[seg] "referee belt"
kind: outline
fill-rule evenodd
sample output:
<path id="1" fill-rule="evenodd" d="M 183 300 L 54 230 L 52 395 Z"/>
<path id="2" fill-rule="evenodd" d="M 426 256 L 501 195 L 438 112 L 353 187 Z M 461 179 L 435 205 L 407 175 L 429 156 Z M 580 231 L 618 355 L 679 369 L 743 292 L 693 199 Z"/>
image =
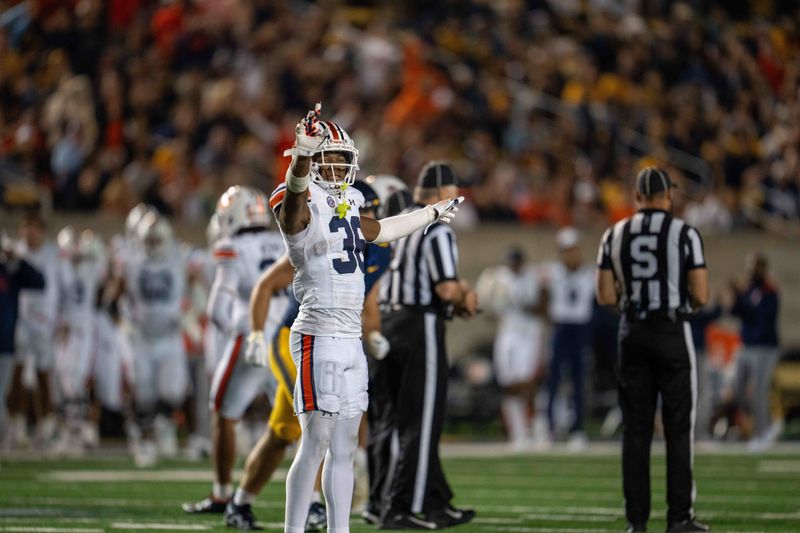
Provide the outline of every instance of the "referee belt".
<path id="1" fill-rule="evenodd" d="M 638 322 L 665 322 L 678 323 L 688 319 L 687 313 L 679 311 L 675 309 L 663 310 L 643 310 L 627 309 L 623 313 L 627 322 L 631 323 Z"/>
<path id="2" fill-rule="evenodd" d="M 379 305 L 379 310 L 383 313 L 402 312 L 425 313 L 430 313 L 435 314 L 444 318 L 450 318 L 447 310 L 432 306 L 413 305 L 393 304 L 384 303 Z"/>

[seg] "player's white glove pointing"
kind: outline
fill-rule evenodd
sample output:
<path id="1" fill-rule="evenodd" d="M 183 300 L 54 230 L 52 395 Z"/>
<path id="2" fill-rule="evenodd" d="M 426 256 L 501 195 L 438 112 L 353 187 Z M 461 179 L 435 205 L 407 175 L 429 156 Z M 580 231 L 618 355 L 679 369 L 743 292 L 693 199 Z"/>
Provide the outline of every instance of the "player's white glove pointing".
<path id="1" fill-rule="evenodd" d="M 245 354 L 245 362 L 253 366 L 264 367 L 268 366 L 268 353 L 263 331 L 256 331 L 249 334 L 246 341 Z"/>
<path id="2" fill-rule="evenodd" d="M 284 155 L 311 157 L 317 152 L 324 139 L 320 133 L 318 125 L 321 112 L 321 103 L 317 103 L 314 109 L 309 111 L 306 117 L 299 122 L 295 129 L 295 145 L 290 149 L 285 151 Z"/>
<path id="3" fill-rule="evenodd" d="M 458 197 L 441 201 L 425 207 L 426 210 L 430 210 L 433 220 L 425 229 L 425 234 L 431 225 L 437 222 L 449 223 L 454 219 L 458 209 L 458 205 L 464 201 L 463 195 Z"/>

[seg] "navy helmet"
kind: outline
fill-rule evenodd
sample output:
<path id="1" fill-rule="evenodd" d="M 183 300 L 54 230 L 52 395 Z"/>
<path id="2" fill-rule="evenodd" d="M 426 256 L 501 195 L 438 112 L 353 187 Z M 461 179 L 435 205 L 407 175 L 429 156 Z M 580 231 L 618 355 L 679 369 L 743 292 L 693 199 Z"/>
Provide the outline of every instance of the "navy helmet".
<path id="1" fill-rule="evenodd" d="M 353 187 L 361 192 L 364 198 L 364 203 L 358 209 L 371 209 L 377 211 L 380 206 L 380 201 L 378 196 L 374 189 L 364 181 L 358 180 L 353 183 Z"/>

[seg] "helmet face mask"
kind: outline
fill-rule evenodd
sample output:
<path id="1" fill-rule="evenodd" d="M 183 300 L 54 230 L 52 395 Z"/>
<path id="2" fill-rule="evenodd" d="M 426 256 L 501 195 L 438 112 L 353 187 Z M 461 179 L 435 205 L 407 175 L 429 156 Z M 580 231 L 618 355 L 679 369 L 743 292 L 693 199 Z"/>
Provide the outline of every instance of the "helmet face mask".
<path id="1" fill-rule="evenodd" d="M 172 229 L 167 220 L 162 217 L 151 213 L 146 215 L 138 227 L 138 235 L 143 247 L 146 257 L 151 260 L 162 260 L 167 257 L 173 238 Z"/>
<path id="2" fill-rule="evenodd" d="M 358 169 L 358 152 L 353 141 L 344 129 L 330 121 L 323 121 L 318 124 L 322 132 L 323 140 L 311 163 L 311 180 L 326 189 L 337 189 L 341 190 L 343 185 L 352 185 L 355 180 Z"/>

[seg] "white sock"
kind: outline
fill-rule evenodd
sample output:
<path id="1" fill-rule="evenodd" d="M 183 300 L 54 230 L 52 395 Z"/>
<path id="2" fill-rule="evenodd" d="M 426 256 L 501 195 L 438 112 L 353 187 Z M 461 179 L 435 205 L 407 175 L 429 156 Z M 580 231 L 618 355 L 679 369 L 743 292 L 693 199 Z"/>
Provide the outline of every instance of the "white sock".
<path id="1" fill-rule="evenodd" d="M 257 495 L 246 491 L 240 487 L 236 489 L 233 499 L 233 503 L 238 506 L 243 505 L 251 505 L 255 502 Z"/>
<path id="2" fill-rule="evenodd" d="M 336 422 L 335 417 L 315 411 L 302 413 L 298 416 L 302 430 L 302 434 L 298 450 L 288 473 L 286 483 L 286 498 L 285 533 L 304 533 L 306 520 L 315 482 L 320 465 L 327 451 Z"/>
<path id="3" fill-rule="evenodd" d="M 227 500 L 232 496 L 233 492 L 233 488 L 231 483 L 222 484 L 215 481 L 212 485 L 212 496 L 216 499 L 223 500 L 221 499 Z"/>
<path id="4" fill-rule="evenodd" d="M 314 490 L 312 494 L 311 501 L 311 503 L 322 503 L 322 495 L 320 491 L 318 490 Z"/>
<path id="5" fill-rule="evenodd" d="M 512 442 L 520 442 L 524 440 L 527 434 L 527 419 L 524 402 L 519 397 L 508 395 L 502 397 L 501 407 L 505 421 L 508 426 L 509 437 Z"/>
<path id="6" fill-rule="evenodd" d="M 361 415 L 349 418 L 337 420 L 323 468 L 323 490 L 327 505 L 328 533 L 350 533 L 349 525 L 353 491 L 355 483 L 354 470 L 354 462 L 357 446 Z"/>

